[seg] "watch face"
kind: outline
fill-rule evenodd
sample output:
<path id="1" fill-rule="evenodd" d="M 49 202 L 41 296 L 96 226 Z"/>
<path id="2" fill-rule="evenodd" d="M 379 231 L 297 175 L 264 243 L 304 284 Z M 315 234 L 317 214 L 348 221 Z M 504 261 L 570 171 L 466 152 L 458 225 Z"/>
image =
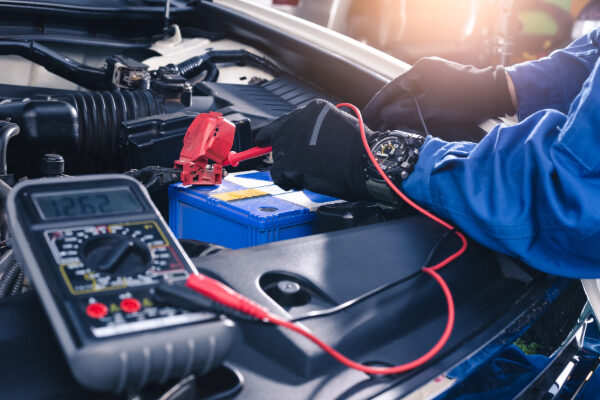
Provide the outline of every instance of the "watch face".
<path id="1" fill-rule="evenodd" d="M 399 131 L 388 131 L 371 145 L 371 151 L 375 159 L 385 174 L 397 185 L 401 184 L 407 178 L 414 168 L 417 162 L 419 153 L 419 148 L 423 143 L 425 139 L 421 136 L 407 132 Z M 369 158 L 367 165 L 367 182 L 371 181 L 380 182 L 384 180 L 375 167 Z"/>
<path id="2" fill-rule="evenodd" d="M 374 144 L 371 150 L 378 163 L 385 172 L 397 166 L 405 157 L 405 146 L 403 141 L 397 136 L 385 136 Z"/>

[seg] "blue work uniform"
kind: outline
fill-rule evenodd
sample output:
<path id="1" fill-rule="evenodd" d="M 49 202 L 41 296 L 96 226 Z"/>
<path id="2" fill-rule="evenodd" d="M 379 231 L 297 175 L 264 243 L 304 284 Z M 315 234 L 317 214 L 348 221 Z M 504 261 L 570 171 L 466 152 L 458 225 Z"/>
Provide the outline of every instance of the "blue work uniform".
<path id="1" fill-rule="evenodd" d="M 596 30 L 541 60 L 522 63 L 507 69 L 516 87 L 519 123 L 513 126 L 498 125 L 477 144 L 468 142 L 448 142 L 430 136 L 426 139 L 414 171 L 403 184 L 404 191 L 412 199 L 453 223 L 472 238 L 490 248 L 520 259 L 532 267 L 552 274 L 577 278 L 600 278 L 600 30 Z"/>

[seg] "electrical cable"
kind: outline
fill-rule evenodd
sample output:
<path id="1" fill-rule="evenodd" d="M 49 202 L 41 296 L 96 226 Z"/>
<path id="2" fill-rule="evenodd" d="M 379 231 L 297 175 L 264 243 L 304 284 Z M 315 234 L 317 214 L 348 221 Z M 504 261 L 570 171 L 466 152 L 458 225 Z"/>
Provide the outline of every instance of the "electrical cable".
<path id="1" fill-rule="evenodd" d="M 447 304 L 448 314 L 446 325 L 441 337 L 428 351 L 416 359 L 409 362 L 391 367 L 374 367 L 361 364 L 348 358 L 321 340 L 302 326 L 274 314 L 266 308 L 247 298 L 226 285 L 197 271 L 188 278 L 186 286 L 214 301 L 232 309 L 244 313 L 264 322 L 283 327 L 293 331 L 305 337 L 310 340 L 343 365 L 373 375 L 388 375 L 406 372 L 423 365 L 437 355 L 447 342 L 453 329 L 455 317 L 455 310 L 453 298 L 448 286 L 437 271 L 444 267 L 459 257 L 466 251 L 467 245 L 466 237 L 449 223 L 436 216 L 415 203 L 402 192 L 391 180 L 379 165 L 371 151 L 366 136 L 364 124 L 361 113 L 354 105 L 347 103 L 342 103 L 335 106 L 339 108 L 348 107 L 355 113 L 358 120 L 362 143 L 369 158 L 380 175 L 392 190 L 406 203 L 425 216 L 443 226 L 456 235 L 462 242 L 461 248 L 448 257 L 434 265 L 424 267 L 420 270 L 431 276 L 441 288 Z"/>
<path id="2" fill-rule="evenodd" d="M 436 355 L 447 342 L 453 329 L 455 314 L 454 304 L 452 295 L 446 283 L 437 271 L 444 267 L 464 253 L 467 247 L 467 241 L 463 234 L 455 230 L 454 226 L 429 212 L 415 203 L 402 192 L 398 188 L 381 168 L 371 151 L 366 136 L 361 113 L 354 105 L 347 103 L 342 103 L 335 106 L 339 108 L 345 107 L 349 108 L 357 115 L 362 141 L 368 156 L 379 174 L 393 191 L 405 202 L 422 214 L 443 226 L 457 235 L 463 244 L 460 249 L 442 261 L 431 267 L 425 267 L 421 270 L 434 278 L 442 290 L 446 299 L 448 314 L 446 326 L 438 342 L 428 351 L 418 358 L 410 362 L 392 367 L 369 367 L 352 361 L 323 342 L 318 338 L 303 328 L 289 321 L 284 320 L 277 316 L 271 316 L 270 322 L 274 324 L 288 328 L 308 338 L 341 363 L 349 367 L 371 374 L 395 374 L 408 371 L 424 364 Z M 422 117 L 419 109 L 420 118 Z"/>
<path id="3" fill-rule="evenodd" d="M 294 323 L 311 319 L 319 318 L 336 314 L 349 309 L 373 297 L 410 280 L 421 274 L 421 270 L 419 270 L 405 277 L 390 283 L 381 286 L 361 295 L 336 306 L 327 309 L 309 312 L 307 313 L 291 319 L 289 321 Z"/>
<path id="4" fill-rule="evenodd" d="M 110 82 L 107 78 L 105 69 L 97 68 L 80 63 L 41 44 L 31 40 L 16 40 L 0 39 L 0 55 L 18 55 L 31 61 L 45 68 L 49 71 L 72 82 L 91 90 L 105 90 L 110 89 Z"/>
<path id="5" fill-rule="evenodd" d="M 417 204 L 400 191 L 378 164 L 370 149 L 365 133 L 363 120 L 359 110 L 354 105 L 347 103 L 342 103 L 337 105 L 338 108 L 345 107 L 352 109 L 356 114 L 358 118 L 362 141 L 369 158 L 380 175 L 392 190 L 406 203 L 414 209 L 435 222 L 436 222 L 449 230 L 454 232 L 462 242 L 461 248 L 450 256 L 437 264 L 423 269 L 423 271 L 427 269 L 434 272 L 442 268 L 462 255 L 466 251 L 467 245 L 466 237 L 460 232 L 456 230 L 454 226 L 426 210 Z M 422 116 L 419 109 L 420 117 L 422 121 Z M 416 101 L 413 96 L 413 100 Z"/>
<path id="6" fill-rule="evenodd" d="M 181 178 L 181 171 L 171 168 L 156 166 L 147 166 L 140 169 L 133 169 L 124 173 L 126 175 L 133 177 L 142 183 L 148 191 L 152 193 L 180 180 Z"/>
<path id="7" fill-rule="evenodd" d="M 243 49 L 238 50 L 210 50 L 200 56 L 196 56 L 177 64 L 177 67 L 183 77 L 190 79 L 198 75 L 204 71 L 208 71 L 203 81 L 207 82 L 216 81 L 219 75 L 218 69 L 216 66 L 217 63 L 241 63 L 256 66 L 275 76 L 282 74 L 281 69 L 267 58 L 255 54 Z"/>
<path id="8" fill-rule="evenodd" d="M 408 94 L 411 98 L 416 108 L 418 117 L 419 117 L 420 122 L 427 137 L 428 136 L 430 135 L 426 124 L 424 120 L 423 115 L 421 111 L 420 106 L 416 98 L 412 93 L 408 92 L 407 91 Z"/>
<path id="9" fill-rule="evenodd" d="M 419 270 L 407 276 L 387 284 L 381 286 L 334 307 L 322 310 L 313 311 L 296 317 L 290 320 L 292 322 L 296 322 L 328 316 L 334 315 L 351 308 L 369 299 L 410 280 L 418 276 L 429 263 L 435 254 L 438 248 L 453 231 L 448 230 L 442 235 L 434 245 Z"/>

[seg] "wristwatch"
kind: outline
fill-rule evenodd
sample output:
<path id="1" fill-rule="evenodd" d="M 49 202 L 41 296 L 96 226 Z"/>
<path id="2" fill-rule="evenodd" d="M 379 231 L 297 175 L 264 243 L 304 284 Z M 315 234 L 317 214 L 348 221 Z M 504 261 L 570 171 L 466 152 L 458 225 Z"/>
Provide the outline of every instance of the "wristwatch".
<path id="1" fill-rule="evenodd" d="M 388 176 L 396 186 L 400 187 L 402 181 L 406 179 L 413 170 L 418 159 L 419 153 L 419 149 L 423 144 L 425 140 L 424 136 L 404 131 L 395 130 L 382 133 L 377 138 L 370 146 L 371 151 L 381 168 Z M 367 175 L 366 185 L 369 192 L 376 200 L 390 204 L 399 204 L 401 200 L 398 197 L 382 178 L 369 158 L 367 164 Z"/>

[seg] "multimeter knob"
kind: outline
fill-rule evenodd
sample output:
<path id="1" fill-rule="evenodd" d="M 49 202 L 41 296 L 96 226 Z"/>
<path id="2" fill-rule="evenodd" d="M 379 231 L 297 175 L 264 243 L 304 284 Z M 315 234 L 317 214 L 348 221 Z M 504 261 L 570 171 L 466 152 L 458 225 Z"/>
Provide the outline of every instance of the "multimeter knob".
<path id="1" fill-rule="evenodd" d="M 105 235 L 95 236 L 87 240 L 82 246 L 81 257 L 85 265 L 97 271 L 122 276 L 132 276 L 146 272 L 152 257 L 147 245 L 133 238 L 121 235 L 107 234 Z"/>

